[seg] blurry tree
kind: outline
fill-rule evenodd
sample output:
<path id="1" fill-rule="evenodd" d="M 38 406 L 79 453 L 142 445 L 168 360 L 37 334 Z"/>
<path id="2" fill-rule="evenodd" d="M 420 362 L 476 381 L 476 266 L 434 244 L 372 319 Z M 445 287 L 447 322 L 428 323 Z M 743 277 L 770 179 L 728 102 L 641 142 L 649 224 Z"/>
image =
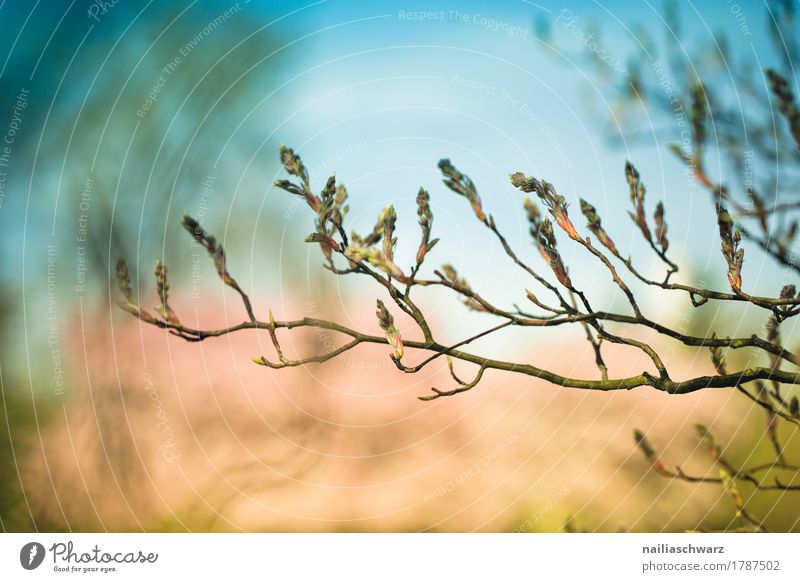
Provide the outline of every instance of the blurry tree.
<path id="1" fill-rule="evenodd" d="M 107 279 L 115 271 L 110 256 L 172 253 L 172 230 L 165 227 L 175 206 L 221 221 L 232 200 L 219 194 L 218 187 L 242 175 L 244 163 L 264 142 L 264 121 L 271 118 L 263 97 L 275 88 L 277 63 L 286 57 L 268 11 L 238 2 L 217 1 L 200 3 L 120 3 L 95 14 L 93 7 L 74 5 L 61 10 L 18 4 L 3 8 L 4 27 L 21 31 L 1 41 L 8 56 L 1 72 L 2 120 L 16 120 L 13 149 L 4 167 L 0 222 L 5 241 L 0 253 L 0 282 L 4 287 L 0 349 L 0 414 L 0 523 L 9 530 L 81 528 L 80 518 L 27 506 L 22 487 L 47 488 L 53 479 L 22 479 L 23 463 L 47 456 L 41 436 L 47 433 L 54 403 L 85 407 L 72 417 L 95 437 L 87 438 L 98 472 L 113 471 L 97 478 L 120 478 L 120 487 L 134 498 L 138 489 L 137 459 L 131 435 L 121 431 L 125 402 L 135 406 L 140 389 L 133 390 L 129 378 L 117 384 L 106 372 L 114 360 L 107 352 L 89 372 L 96 380 L 90 404 L 84 379 L 68 365 L 77 312 L 81 314 L 80 331 L 93 349 L 108 350 L 110 326 Z M 19 341 L 24 312 L 42 314 L 45 299 L 52 308 L 64 388 L 54 395 L 52 365 L 47 337 L 49 321 L 42 317 L 28 318 L 27 345 Z M 52 286 L 41 271 L 45 247 L 53 248 Z M 24 351 L 40 354 L 35 365 L 18 356 Z"/>

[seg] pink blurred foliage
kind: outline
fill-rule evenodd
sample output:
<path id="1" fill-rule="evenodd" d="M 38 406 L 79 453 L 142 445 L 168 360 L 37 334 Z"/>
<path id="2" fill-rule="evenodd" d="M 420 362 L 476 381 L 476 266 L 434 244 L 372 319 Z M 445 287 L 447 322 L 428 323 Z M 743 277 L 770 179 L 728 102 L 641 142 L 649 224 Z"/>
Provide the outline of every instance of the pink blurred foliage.
<path id="1" fill-rule="evenodd" d="M 22 475 L 28 500 L 45 522 L 72 529 L 232 531 L 558 531 L 571 514 L 585 529 L 662 531 L 694 527 L 721 493 L 717 489 L 663 480 L 652 473 L 632 442 L 632 430 L 639 427 L 675 461 L 702 472 L 708 467 L 691 425 L 700 420 L 731 440 L 743 424 L 742 404 L 730 390 L 705 390 L 679 398 L 643 388 L 627 392 L 602 393 L 561 388 L 524 376 L 491 371 L 474 391 L 431 402 L 417 400 L 433 386 L 448 388 L 452 383 L 443 358 L 413 376 L 400 373 L 389 360 L 390 346 L 364 345 L 327 364 L 274 371 L 255 364 L 249 358 L 274 354 L 267 332 L 245 332 L 191 344 L 113 309 L 75 317 L 70 334 L 71 389 L 61 409 L 31 444 Z M 580 376 L 598 375 L 589 346 L 578 337 L 555 344 L 534 343 L 521 352 L 521 359 Z M 227 308 L 212 310 L 206 301 L 175 301 L 173 306 L 185 324 L 213 327 L 242 321 L 241 305 L 227 301 Z M 342 339 L 315 331 L 278 331 L 287 355 L 313 353 Z M 639 373 L 648 366 L 630 347 L 605 351 L 611 374 Z M 687 375 L 710 372 L 708 361 L 687 360 L 688 352 L 676 351 L 669 359 Z M 375 334 L 381 333 L 370 309 L 348 309 L 349 323 Z M 300 318 L 306 306 L 283 301 L 276 318 Z M 405 359 L 416 363 L 422 355 L 409 349 Z M 467 377 L 473 370 L 456 363 L 457 372 Z M 414 337 L 407 321 L 400 331 Z"/>

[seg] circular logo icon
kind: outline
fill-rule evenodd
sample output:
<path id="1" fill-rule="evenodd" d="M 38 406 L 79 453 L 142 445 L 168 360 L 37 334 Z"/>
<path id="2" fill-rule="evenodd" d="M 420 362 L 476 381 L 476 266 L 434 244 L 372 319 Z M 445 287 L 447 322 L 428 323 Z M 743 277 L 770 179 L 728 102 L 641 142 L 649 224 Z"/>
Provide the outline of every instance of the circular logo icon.
<path id="1" fill-rule="evenodd" d="M 43 545 L 37 542 L 30 542 L 23 546 L 20 552 L 20 562 L 23 568 L 27 570 L 33 570 L 40 566 L 45 557 L 45 549 Z"/>

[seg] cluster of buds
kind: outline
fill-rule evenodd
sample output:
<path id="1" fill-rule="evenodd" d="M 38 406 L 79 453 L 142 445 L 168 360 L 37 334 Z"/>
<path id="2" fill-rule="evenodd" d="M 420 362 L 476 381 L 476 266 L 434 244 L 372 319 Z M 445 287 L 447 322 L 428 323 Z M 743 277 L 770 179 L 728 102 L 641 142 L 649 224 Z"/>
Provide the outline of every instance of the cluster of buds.
<path id="1" fill-rule="evenodd" d="M 392 357 L 397 360 L 402 358 L 404 351 L 404 347 L 402 338 L 399 332 L 394 325 L 394 318 L 380 299 L 377 299 L 377 309 L 376 313 L 380 327 L 385 333 L 387 341 L 394 349 L 394 353 Z"/>
<path id="2" fill-rule="evenodd" d="M 629 185 L 630 197 L 635 212 L 628 213 L 634 223 L 638 226 L 644 237 L 648 242 L 652 242 L 652 236 L 648 225 L 644 207 L 644 202 L 646 191 L 644 184 L 641 182 L 639 172 L 630 161 L 626 161 L 625 170 L 626 181 Z"/>
<path id="3" fill-rule="evenodd" d="M 302 184 L 298 185 L 288 180 L 279 180 L 274 182 L 274 186 L 282 189 L 290 193 L 304 198 L 309 206 L 315 213 L 320 211 L 321 200 L 311 192 L 308 173 L 299 156 L 291 149 L 281 144 L 280 149 L 280 155 L 281 161 L 284 167 L 289 174 L 300 178 Z"/>
<path id="4" fill-rule="evenodd" d="M 340 229 L 348 210 L 346 203 L 348 196 L 346 188 L 341 184 L 337 186 L 335 176 L 330 176 L 321 192 L 320 196 L 316 196 L 311 190 L 308 172 L 301 159 L 291 148 L 281 145 L 280 150 L 280 157 L 284 168 L 291 175 L 299 178 L 301 183 L 296 184 L 288 180 L 277 180 L 274 185 L 290 193 L 304 198 L 311 209 L 316 213 L 315 231 L 304 240 L 309 243 L 318 243 L 325 258 L 332 264 L 332 252 L 342 252 L 342 246 L 334 237 L 336 231 Z"/>
<path id="5" fill-rule="evenodd" d="M 174 312 L 169 305 L 168 301 L 169 295 L 169 285 L 167 275 L 167 267 L 160 260 L 156 262 L 155 274 L 158 296 L 160 301 L 160 305 L 156 307 L 156 311 L 167 321 L 177 325 L 180 323 Z"/>
<path id="6" fill-rule="evenodd" d="M 408 283 L 412 281 L 394 261 L 394 247 L 398 240 L 394 236 L 395 223 L 398 215 L 391 204 L 385 207 L 378 216 L 378 219 L 371 233 L 364 238 L 353 232 L 351 237 L 350 245 L 344 250 L 344 254 L 353 266 L 365 261 L 402 283 Z M 383 239 L 383 246 L 379 249 L 375 245 Z"/>
<path id="7" fill-rule="evenodd" d="M 355 265 L 365 261 L 378 268 L 391 277 L 402 283 L 410 283 L 411 280 L 394 261 L 394 247 L 397 239 L 393 236 L 397 216 L 393 206 L 388 204 L 379 215 L 376 225 L 371 234 L 363 238 L 353 232 L 351 244 L 344 250 L 345 256 Z M 383 244 L 381 250 L 374 246 L 383 238 Z"/>
<path id="8" fill-rule="evenodd" d="M 351 238 L 356 246 L 360 246 L 369 247 L 379 242 L 383 238 L 384 221 L 386 213 L 389 212 L 389 206 L 387 206 L 380 213 L 373 229 L 366 237 L 363 237 L 354 231 L 351 234 Z"/>
<path id="9" fill-rule="evenodd" d="M 471 294 L 472 290 L 468 282 L 462 277 L 460 277 L 456 269 L 451 264 L 444 264 L 441 268 L 441 274 L 445 280 L 452 284 L 457 290 L 464 291 Z M 469 308 L 475 311 L 486 311 L 485 307 L 472 297 L 468 296 L 464 298 L 464 304 Z"/>
<path id="10" fill-rule="evenodd" d="M 344 254 L 352 263 L 357 264 L 361 263 L 365 261 L 384 272 L 391 277 L 404 284 L 409 284 L 411 280 L 394 261 L 387 258 L 380 249 L 371 246 L 367 247 L 354 242 L 344 250 Z"/>
<path id="11" fill-rule="evenodd" d="M 143 309 L 141 309 L 133 299 L 128 268 L 124 260 L 120 258 L 117 263 L 116 268 L 116 274 L 119 289 L 125 299 L 117 302 L 117 305 L 123 310 L 148 323 L 157 324 L 157 319 Z"/>
<path id="12" fill-rule="evenodd" d="M 581 198 L 580 201 L 581 210 L 587 221 L 587 225 L 589 229 L 605 247 L 615 255 L 619 254 L 613 241 L 608 235 L 602 226 L 601 219 L 593 206 Z"/>
<path id="13" fill-rule="evenodd" d="M 204 247 L 212 258 L 219 277 L 225 285 L 238 289 L 237 283 L 230 275 L 227 270 L 224 249 L 216 240 L 213 236 L 206 233 L 199 223 L 188 215 L 183 216 L 182 224 L 197 243 Z"/>
<path id="14" fill-rule="evenodd" d="M 342 184 L 337 187 L 335 176 L 330 176 L 322 190 L 315 223 L 316 231 L 306 238 L 306 242 L 319 243 L 322 252 L 328 261 L 332 261 L 332 251 L 341 251 L 341 245 L 334 239 L 334 235 L 341 226 L 348 209 L 344 204 L 347 199 L 347 192 Z"/>
<path id="15" fill-rule="evenodd" d="M 718 223 L 721 241 L 721 247 L 722 253 L 728 265 L 728 271 L 727 276 L 732 289 L 736 292 L 740 291 L 742 286 L 742 276 L 741 272 L 744 256 L 744 249 L 739 247 L 741 240 L 741 235 L 739 231 L 733 231 L 733 219 L 726 209 L 719 202 L 716 207 L 717 211 Z"/>
<path id="16" fill-rule="evenodd" d="M 723 348 L 719 346 L 712 346 L 709 347 L 712 363 L 718 375 L 727 375 L 727 370 L 724 355 Z M 715 341 L 719 338 L 716 333 L 712 332 L 710 339 Z"/>
<path id="17" fill-rule="evenodd" d="M 663 464 L 659 459 L 655 451 L 647 439 L 643 432 L 635 429 L 634 434 L 635 443 L 650 463 L 652 468 L 658 473 L 665 476 L 672 476 Z"/>
<path id="18" fill-rule="evenodd" d="M 771 68 L 766 71 L 771 91 L 776 96 L 779 111 L 786 117 L 789 122 L 791 133 L 799 147 L 800 145 L 800 111 L 795 103 L 793 95 L 786 79 Z"/>
<path id="19" fill-rule="evenodd" d="M 511 183 L 517 188 L 526 193 L 536 193 L 548 209 L 553 218 L 566 233 L 574 240 L 581 240 L 580 236 L 569 218 L 565 198 L 557 193 L 553 185 L 545 181 L 541 181 L 535 178 L 526 176 L 520 172 L 516 172 L 510 176 Z"/>
<path id="20" fill-rule="evenodd" d="M 488 224 L 486 216 L 482 208 L 481 201 L 474 184 L 470 178 L 459 171 L 452 165 L 449 159 L 441 159 L 438 163 L 438 167 L 446 177 L 443 181 L 446 186 L 458 194 L 466 198 L 469 202 L 477 218 L 484 223 Z"/>
<path id="21" fill-rule="evenodd" d="M 705 87 L 702 83 L 698 83 L 693 86 L 690 95 L 691 101 L 690 120 L 694 142 L 697 147 L 701 146 L 705 142 L 706 136 L 706 121 L 708 110 L 708 96 Z"/>
<path id="22" fill-rule="evenodd" d="M 573 288 L 572 283 L 562 259 L 557 249 L 557 245 L 551 221 L 545 218 L 541 223 L 538 232 L 538 237 L 537 241 L 540 252 L 553 271 L 560 283 L 569 289 Z"/>
<path id="23" fill-rule="evenodd" d="M 337 212 L 334 204 L 336 187 L 335 180 L 335 176 L 330 176 L 321 194 L 317 218 L 315 222 L 317 231 L 306 237 L 305 242 L 312 243 L 318 243 L 323 254 L 329 262 L 332 260 L 332 252 L 341 250 L 340 246 L 333 237 L 334 230 L 339 223 L 335 221 Z"/>
<path id="24" fill-rule="evenodd" d="M 340 227 L 342 220 L 342 205 L 345 201 L 347 197 L 347 191 L 342 187 L 337 187 L 336 182 L 335 175 L 331 175 L 328 179 L 321 193 L 321 200 L 317 218 L 318 228 L 327 228 L 330 222 L 333 227 Z"/>
<path id="25" fill-rule="evenodd" d="M 418 218 L 420 227 L 422 232 L 421 241 L 417 252 L 416 259 L 417 266 L 421 265 L 426 255 L 435 245 L 439 239 L 430 239 L 432 227 L 433 217 L 429 202 L 429 194 L 424 188 L 420 188 L 417 196 Z"/>
<path id="26" fill-rule="evenodd" d="M 303 184 L 307 186 L 309 185 L 309 175 L 300 157 L 296 155 L 292 149 L 282 144 L 280 147 L 280 155 L 281 161 L 284 167 L 289 174 L 300 178 Z"/>

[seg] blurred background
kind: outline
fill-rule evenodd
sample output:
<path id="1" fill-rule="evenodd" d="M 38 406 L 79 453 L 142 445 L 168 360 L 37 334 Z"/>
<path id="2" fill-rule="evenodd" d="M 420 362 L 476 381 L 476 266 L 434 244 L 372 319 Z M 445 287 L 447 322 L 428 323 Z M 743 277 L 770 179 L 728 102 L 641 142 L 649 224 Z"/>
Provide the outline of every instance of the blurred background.
<path id="1" fill-rule="evenodd" d="M 273 372 L 250 361 L 271 349 L 267 334 L 246 332 L 192 345 L 135 319 L 115 307 L 114 265 L 121 255 L 131 268 L 135 296 L 148 308 L 158 304 L 153 271 L 157 259 L 169 265 L 172 305 L 185 324 L 211 328 L 245 320 L 237 295 L 219 283 L 213 265 L 179 226 L 184 212 L 196 217 L 226 248 L 229 270 L 251 297 L 259 319 L 321 317 L 379 334 L 373 307 L 382 290 L 363 278 L 337 277 L 323 268 L 318 248 L 302 241 L 314 228 L 308 207 L 271 184 L 284 176 L 277 150 L 285 142 L 302 156 L 317 191 L 331 173 L 350 190 L 350 226 L 365 233 L 388 202 L 398 210 L 398 264 L 410 264 L 418 246 L 415 197 L 420 185 L 430 190 L 437 244 L 427 268 L 451 262 L 478 292 L 501 305 L 524 304 L 528 282 L 462 200 L 442 184 L 436 161 L 446 157 L 473 179 L 489 212 L 515 249 L 549 276 L 532 243 L 521 198 L 506 177 L 517 170 L 553 182 L 577 213 L 579 196 L 593 203 L 619 248 L 653 278 L 664 270 L 630 223 L 624 162 L 632 159 L 648 187 L 648 204 L 664 201 L 672 260 L 681 265 L 679 281 L 727 289 L 712 201 L 669 150 L 669 143 L 681 143 L 686 121 L 675 108 L 631 101 L 624 88 L 639 82 L 686 99 L 687 69 L 702 77 L 743 119 L 719 151 L 747 141 L 769 118 L 769 92 L 760 70 L 784 64 L 775 22 L 794 24 L 790 5 L 724 2 L 682 5 L 616 2 L 354 2 L 132 2 L 84 0 L 69 3 L 5 2 L 0 5 L 0 134 L 4 135 L 0 160 L 0 530 L 15 531 L 668 531 L 727 528 L 736 509 L 720 486 L 668 481 L 654 474 L 633 443 L 633 429 L 644 429 L 668 463 L 702 475 L 716 471 L 692 426 L 709 425 L 735 462 L 770 458 L 762 411 L 732 390 L 709 390 L 676 398 L 646 388 L 607 394 L 562 389 L 529 377 L 491 371 L 474 391 L 429 403 L 415 398 L 452 382 L 444 362 L 407 376 L 394 369 L 385 346 L 362 347 L 326 364 Z M 526 362 L 571 376 L 596 378 L 594 357 L 580 327 L 508 331 L 470 344 L 470 351 Z M 711 304 L 693 309 L 687 298 L 632 285 L 647 316 L 693 335 L 747 335 L 764 330 L 764 312 Z M 492 324 L 441 289 L 424 289 L 418 298 L 442 344 L 453 343 Z M 722 183 L 758 180 L 774 202 L 796 179 L 777 156 L 759 156 L 745 167 L 720 153 L 709 165 Z M 603 267 L 564 241 L 561 248 L 574 282 L 591 293 L 596 308 L 626 309 Z M 636 337 L 655 343 L 680 377 L 714 373 L 707 351 L 689 349 L 638 329 Z M 750 293 L 773 296 L 792 276 L 755 250 L 748 252 L 744 276 Z M 788 494 L 759 495 L 751 507 L 775 530 L 800 530 L 800 510 Z M 314 354 L 341 337 L 303 330 L 280 336 L 293 353 Z M 634 350 L 606 348 L 611 375 L 638 374 L 647 365 Z M 750 351 L 728 354 L 732 366 L 765 365 Z M 787 452 L 799 453 L 796 436 L 783 426 Z M 794 345 L 794 319 L 781 327 L 786 346 Z M 744 85 L 768 116 L 740 98 Z M 779 141 L 778 128 L 751 147 Z M 413 326 L 400 319 L 403 336 L 416 339 Z"/>

